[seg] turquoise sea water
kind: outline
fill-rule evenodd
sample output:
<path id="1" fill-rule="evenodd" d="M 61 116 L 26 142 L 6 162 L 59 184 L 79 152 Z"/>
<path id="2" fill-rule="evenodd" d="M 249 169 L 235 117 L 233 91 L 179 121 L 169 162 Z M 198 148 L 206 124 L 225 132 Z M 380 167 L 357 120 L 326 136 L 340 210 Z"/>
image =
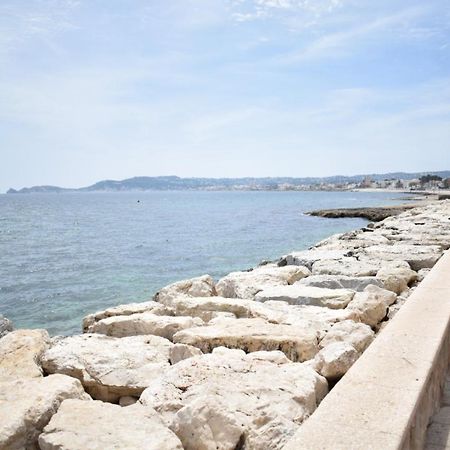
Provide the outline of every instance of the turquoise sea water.
<path id="1" fill-rule="evenodd" d="M 264 259 L 274 259 L 290 251 L 303 249 L 332 234 L 360 227 L 367 223 L 364 219 L 325 219 L 306 216 L 304 212 L 314 209 L 392 204 L 393 193 L 319 192 L 151 192 L 0 195 L 0 313 L 13 320 L 15 327 L 45 327 L 53 334 L 70 334 L 80 331 L 82 317 L 88 313 L 121 303 L 149 300 L 157 289 L 171 282 L 207 273 L 217 278 L 233 270 L 245 269 L 254 266 Z"/>

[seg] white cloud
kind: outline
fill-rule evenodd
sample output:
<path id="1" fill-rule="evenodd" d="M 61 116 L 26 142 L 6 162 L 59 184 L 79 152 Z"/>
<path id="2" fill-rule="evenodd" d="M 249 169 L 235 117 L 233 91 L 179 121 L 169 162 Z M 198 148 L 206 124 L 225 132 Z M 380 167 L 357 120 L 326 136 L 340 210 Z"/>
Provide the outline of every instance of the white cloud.
<path id="1" fill-rule="evenodd" d="M 63 31 L 77 28 L 71 19 L 71 15 L 79 5 L 79 1 L 71 0 L 28 0 L 23 2 L 6 2 L 0 5 L 0 53 L 8 53 L 13 51 L 30 41 L 38 38 L 49 45 L 51 39 Z"/>
<path id="2" fill-rule="evenodd" d="M 298 15 L 303 19 L 313 16 L 317 17 L 329 13 L 342 6 L 342 0 L 316 0 L 312 1 L 308 0 L 245 0 L 237 2 L 235 1 L 231 2 L 233 12 L 232 16 L 236 21 L 241 22 L 271 18 L 279 14 L 283 14 L 286 21 L 292 19 L 292 15 Z"/>
<path id="3" fill-rule="evenodd" d="M 393 30 L 394 34 L 398 34 L 400 29 L 407 26 L 413 21 L 426 13 L 427 9 L 424 7 L 412 7 L 387 16 L 379 17 L 353 27 L 344 31 L 331 32 L 322 36 L 311 42 L 301 49 L 290 52 L 278 58 L 276 62 L 288 64 L 326 57 L 341 56 L 343 52 L 348 52 L 361 42 L 365 37 L 388 30 Z"/>

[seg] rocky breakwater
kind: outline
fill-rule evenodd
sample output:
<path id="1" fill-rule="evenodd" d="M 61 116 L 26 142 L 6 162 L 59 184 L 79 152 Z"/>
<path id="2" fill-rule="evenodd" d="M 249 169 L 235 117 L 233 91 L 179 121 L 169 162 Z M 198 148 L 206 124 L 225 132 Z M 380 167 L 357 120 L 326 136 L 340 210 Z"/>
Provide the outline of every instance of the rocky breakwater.
<path id="1" fill-rule="evenodd" d="M 12 330 L 11 324 L 1 317 L 0 360 L 0 449 L 86 449 L 101 448 L 213 450 L 244 449 L 281 449 L 334 385 L 361 355 L 450 245 L 450 201 L 441 201 L 414 208 L 359 230 L 333 236 L 306 250 L 291 253 L 274 262 L 246 271 L 231 273 L 216 282 L 208 275 L 175 283 L 160 290 L 151 301 L 117 306 L 87 316 L 83 322 L 83 334 L 67 337 L 49 337 L 45 330 Z"/>

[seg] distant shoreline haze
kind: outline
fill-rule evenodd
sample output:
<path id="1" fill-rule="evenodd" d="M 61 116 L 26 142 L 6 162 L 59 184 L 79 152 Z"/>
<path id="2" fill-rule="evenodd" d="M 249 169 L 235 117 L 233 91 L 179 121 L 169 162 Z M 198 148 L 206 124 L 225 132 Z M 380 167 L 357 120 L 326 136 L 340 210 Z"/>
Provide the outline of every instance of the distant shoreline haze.
<path id="1" fill-rule="evenodd" d="M 103 192 L 162 190 L 212 190 L 227 189 L 246 190 L 251 189 L 268 190 L 280 188 L 284 185 L 289 186 L 302 186 L 328 184 L 360 183 L 369 178 L 374 181 L 379 181 L 387 179 L 397 179 L 408 180 L 417 179 L 424 175 L 430 174 L 446 178 L 450 178 L 450 170 L 444 171 L 419 172 L 411 173 L 397 172 L 378 174 L 369 174 L 346 176 L 339 175 L 326 177 L 255 177 L 233 178 L 197 178 L 193 177 L 185 178 L 176 176 L 136 177 L 120 180 L 103 180 L 87 187 L 75 188 L 68 188 L 46 185 L 26 187 L 17 190 L 12 188 L 8 190 L 6 194 L 85 192 Z"/>

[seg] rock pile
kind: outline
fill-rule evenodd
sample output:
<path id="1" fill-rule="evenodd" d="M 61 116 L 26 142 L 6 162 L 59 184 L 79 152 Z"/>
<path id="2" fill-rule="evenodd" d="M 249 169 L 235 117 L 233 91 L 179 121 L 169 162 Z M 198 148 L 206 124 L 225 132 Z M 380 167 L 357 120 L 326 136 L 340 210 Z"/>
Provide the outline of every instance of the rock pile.
<path id="1" fill-rule="evenodd" d="M 83 321 L 83 335 L 50 338 L 45 330 L 12 330 L 11 322 L 0 316 L 0 449 L 56 449 L 68 450 L 99 448 L 223 450 L 230 449 L 281 449 L 328 392 L 328 384 L 339 380 L 372 342 L 376 335 L 407 299 L 411 291 L 426 275 L 450 244 L 450 200 L 415 208 L 359 230 L 332 236 L 309 249 L 285 255 L 279 261 L 262 265 L 251 270 L 231 273 L 216 282 L 208 275 L 175 283 L 161 289 L 151 301 L 122 305 L 89 315 Z"/>

